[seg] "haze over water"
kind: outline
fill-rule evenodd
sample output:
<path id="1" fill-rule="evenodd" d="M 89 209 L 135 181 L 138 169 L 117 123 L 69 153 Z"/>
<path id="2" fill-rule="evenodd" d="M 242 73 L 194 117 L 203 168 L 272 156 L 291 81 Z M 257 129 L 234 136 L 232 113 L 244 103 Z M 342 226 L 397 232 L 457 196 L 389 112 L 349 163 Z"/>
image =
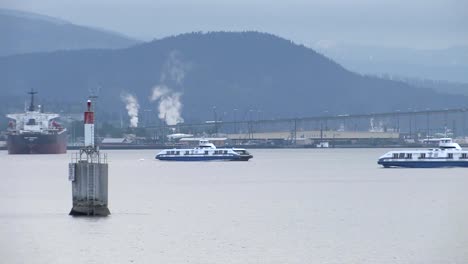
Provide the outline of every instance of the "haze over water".
<path id="1" fill-rule="evenodd" d="M 68 164 L 71 152 L 65 155 L 7 155 L 5 151 L 0 151 L 0 254 L 2 263 L 380 263 L 468 263 L 468 172 L 464 168 L 429 169 L 382 169 L 376 163 L 377 157 L 389 150 L 383 149 L 295 149 L 291 150 L 251 150 L 254 157 L 250 162 L 163 162 L 154 160 L 155 150 L 106 151 L 110 158 L 109 181 L 109 205 L 112 215 L 106 218 L 68 217 L 71 206 L 71 184 L 68 180 Z"/>

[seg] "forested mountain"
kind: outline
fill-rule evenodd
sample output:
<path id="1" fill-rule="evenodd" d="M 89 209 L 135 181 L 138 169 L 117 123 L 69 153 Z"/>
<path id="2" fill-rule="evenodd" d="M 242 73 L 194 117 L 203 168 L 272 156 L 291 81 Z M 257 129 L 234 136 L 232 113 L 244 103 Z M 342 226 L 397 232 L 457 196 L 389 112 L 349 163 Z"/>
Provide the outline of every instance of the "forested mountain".
<path id="1" fill-rule="evenodd" d="M 294 117 L 316 115 L 326 112 L 332 114 L 344 114 L 401 110 L 407 109 L 446 108 L 466 106 L 468 97 L 442 94 L 426 88 L 411 86 L 403 82 L 360 75 L 349 71 L 331 60 L 309 48 L 270 34 L 254 32 L 214 32 L 183 34 L 118 50 L 96 50 L 62 51 L 12 56 L 0 58 L 0 93 L 6 95 L 19 95 L 33 88 L 40 92 L 40 96 L 59 101 L 73 101 L 84 100 L 91 90 L 99 92 L 101 107 L 110 112 L 126 111 L 120 97 L 123 91 L 137 96 L 141 109 L 157 109 L 157 101 L 152 103 L 149 99 L 156 85 L 167 87 L 166 95 L 171 95 L 181 103 L 182 117 L 186 120 L 205 120 L 213 117 L 213 106 L 220 115 L 231 115 L 236 108 L 240 117 L 250 110 L 262 113 L 262 117 Z"/>

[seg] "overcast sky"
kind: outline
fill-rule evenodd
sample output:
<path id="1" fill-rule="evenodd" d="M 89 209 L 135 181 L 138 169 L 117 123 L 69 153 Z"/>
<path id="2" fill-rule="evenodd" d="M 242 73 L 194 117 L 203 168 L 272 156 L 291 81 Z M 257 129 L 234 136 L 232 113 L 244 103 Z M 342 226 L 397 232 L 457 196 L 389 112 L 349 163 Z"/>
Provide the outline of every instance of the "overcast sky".
<path id="1" fill-rule="evenodd" d="M 468 0 L 398 0 L 390 1 L 368 0 L 341 1 L 335 0 L 287 0 L 283 1 L 265 0 L 191 0 L 76 0 L 0 0 L 0 7 L 34 12 L 64 19 L 76 24 L 98 27 L 115 31 L 143 40 L 149 40 L 176 34 L 195 31 L 213 31 L 224 30 L 228 31 L 255 30 L 273 33 L 309 46 L 321 41 L 367 45 L 418 48 L 442 48 L 451 46 L 468 45 Z"/>

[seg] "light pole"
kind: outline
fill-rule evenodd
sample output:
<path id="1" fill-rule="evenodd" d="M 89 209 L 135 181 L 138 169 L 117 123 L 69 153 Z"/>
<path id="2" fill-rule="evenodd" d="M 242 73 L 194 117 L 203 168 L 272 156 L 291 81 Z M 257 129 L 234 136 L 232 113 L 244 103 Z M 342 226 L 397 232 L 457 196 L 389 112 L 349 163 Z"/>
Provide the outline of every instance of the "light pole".
<path id="1" fill-rule="evenodd" d="M 251 109 L 249 109 L 249 117 L 250 115 L 249 122 L 249 139 L 253 139 L 253 129 L 252 118 L 252 114 L 253 110 Z"/>
<path id="2" fill-rule="evenodd" d="M 219 135 L 218 134 L 217 114 L 216 110 L 216 106 L 213 106 L 214 123 L 215 127 L 215 136 Z"/>
<path id="3" fill-rule="evenodd" d="M 237 120 L 236 118 L 237 114 L 237 110 L 239 109 L 233 109 L 234 121 L 234 133 L 238 134 L 237 133 Z"/>
<path id="4" fill-rule="evenodd" d="M 410 113 L 408 117 L 409 121 L 409 137 L 411 140 L 412 136 L 412 117 L 411 113 Z M 408 112 L 412 112 L 410 111 L 413 109 L 409 108 L 408 107 Z"/>
<path id="5" fill-rule="evenodd" d="M 426 108 L 427 113 L 426 114 L 426 138 L 429 138 L 430 122 L 430 113 L 428 112 L 429 110 L 429 108 Z"/>
<path id="6" fill-rule="evenodd" d="M 149 109 L 146 109 L 144 110 L 145 114 L 145 126 L 147 127 L 152 123 L 150 122 L 151 116 L 151 111 L 153 110 Z"/>
<path id="7" fill-rule="evenodd" d="M 328 110 L 324 110 L 326 111 L 323 111 L 325 118 L 325 131 L 328 131 L 328 120 L 326 116 L 328 115 Z"/>
<path id="8" fill-rule="evenodd" d="M 467 133 L 466 128 L 466 111 L 463 111 L 462 113 L 462 117 L 463 133 L 463 137 L 466 137 Z"/>

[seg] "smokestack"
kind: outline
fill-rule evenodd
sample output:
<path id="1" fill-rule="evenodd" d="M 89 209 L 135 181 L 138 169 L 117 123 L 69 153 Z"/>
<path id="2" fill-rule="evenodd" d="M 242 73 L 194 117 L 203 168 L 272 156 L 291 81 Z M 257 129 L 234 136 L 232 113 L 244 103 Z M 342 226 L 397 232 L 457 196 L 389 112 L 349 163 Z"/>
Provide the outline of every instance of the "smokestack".
<path id="1" fill-rule="evenodd" d="M 94 112 L 92 109 L 92 105 L 91 100 L 87 100 L 87 111 L 85 111 L 84 116 L 84 123 L 85 147 L 90 147 L 94 148 Z"/>

